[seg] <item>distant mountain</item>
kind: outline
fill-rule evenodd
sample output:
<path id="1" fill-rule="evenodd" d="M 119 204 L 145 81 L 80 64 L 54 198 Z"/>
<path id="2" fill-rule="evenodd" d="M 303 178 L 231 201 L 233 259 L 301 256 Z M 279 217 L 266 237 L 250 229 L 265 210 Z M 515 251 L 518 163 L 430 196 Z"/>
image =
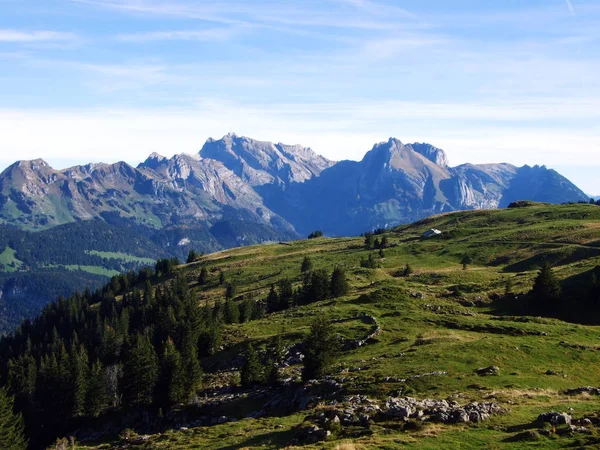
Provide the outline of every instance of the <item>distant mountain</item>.
<path id="1" fill-rule="evenodd" d="M 509 164 L 462 165 L 454 168 L 449 167 L 448 160 L 443 150 L 424 144 L 405 144 L 394 138 L 375 145 L 360 162 L 342 161 L 306 182 L 293 185 L 288 189 L 267 197 L 266 205 L 292 223 L 298 232 L 304 235 L 313 229 L 321 229 L 328 235 L 355 235 L 372 228 L 383 228 L 417 220 L 433 214 L 458 210 L 507 207 L 513 201 L 524 199 L 557 203 L 590 200 L 585 194 L 560 174 L 543 166 L 517 168 Z"/>
<path id="2" fill-rule="evenodd" d="M 175 246 L 183 240 L 201 249 L 209 250 L 270 240 L 292 239 L 317 227 L 332 235 L 357 234 L 369 228 L 391 226 L 416 220 L 431 214 L 455 210 L 505 207 L 512 201 L 524 199 L 556 203 L 590 200 L 585 194 L 560 174 L 543 166 L 517 168 L 509 164 L 463 165 L 451 168 L 443 150 L 426 143 L 405 144 L 394 138 L 375 145 L 360 162 L 345 161 L 334 163 L 304 147 L 269 143 L 229 134 L 218 140 L 209 139 L 197 155 L 176 155 L 169 159 L 154 153 L 136 168 L 122 162 L 111 164 L 91 164 L 56 171 L 42 160 L 19 161 L 0 174 L 0 221 L 23 229 L 38 230 L 82 220 L 101 219 L 116 226 L 126 222 L 147 228 L 153 236 L 168 229 L 173 240 L 160 240 L 160 246 Z"/>
<path id="3" fill-rule="evenodd" d="M 367 230 L 411 222 L 432 214 L 465 209 L 498 208 L 517 200 L 531 200 L 555 203 L 589 201 L 589 197 L 560 174 L 543 166 L 517 168 L 509 164 L 462 165 L 452 168 L 444 151 L 426 143 L 405 144 L 394 138 L 377 144 L 359 161 L 333 162 L 304 147 L 270 143 L 230 134 L 218 140 L 209 139 L 196 156 L 182 154 L 167 158 L 155 153 L 135 168 L 123 162 L 112 164 L 90 164 L 56 171 L 43 160 L 18 161 L 0 173 L 0 224 L 31 232 L 58 229 L 60 239 L 30 233 L 22 239 L 38 242 L 42 236 L 43 244 L 59 254 L 71 230 L 60 226 L 75 225 L 96 230 L 101 222 L 111 229 L 98 231 L 99 240 L 143 242 L 141 246 L 120 251 L 134 257 L 176 256 L 183 259 L 189 250 L 210 251 L 255 243 L 296 239 L 318 228 L 329 235 L 356 235 Z M 57 262 L 40 261 L 44 266 L 26 263 L 33 260 L 27 249 L 13 241 L 0 244 L 0 274 L 1 292 L 22 292 L 11 287 L 25 273 L 41 273 L 68 263 L 68 258 Z M 116 260 L 97 258 L 87 268 L 89 277 L 129 268 Z M 90 259 L 90 251 L 115 251 L 107 241 L 97 249 L 82 239 L 78 260 Z"/>

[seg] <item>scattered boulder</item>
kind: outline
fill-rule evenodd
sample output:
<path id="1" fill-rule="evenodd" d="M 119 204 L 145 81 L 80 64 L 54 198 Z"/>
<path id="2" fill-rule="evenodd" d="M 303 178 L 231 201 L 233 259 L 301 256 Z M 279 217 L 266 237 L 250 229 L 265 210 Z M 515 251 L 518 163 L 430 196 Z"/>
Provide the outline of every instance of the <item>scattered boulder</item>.
<path id="1" fill-rule="evenodd" d="M 543 413 L 538 416 L 538 421 L 546 423 L 550 423 L 553 425 L 570 425 L 571 423 L 572 417 L 566 413 L 549 412 L 547 413 Z"/>
<path id="2" fill-rule="evenodd" d="M 589 386 L 583 386 L 585 387 L 581 387 L 570 389 L 568 389 L 562 392 L 566 395 L 577 395 L 585 393 L 592 395 L 600 395 L 600 388 Z"/>
<path id="3" fill-rule="evenodd" d="M 497 366 L 490 366 L 488 367 L 476 369 L 476 371 L 477 375 L 482 376 L 494 376 L 499 374 L 500 370 Z"/>

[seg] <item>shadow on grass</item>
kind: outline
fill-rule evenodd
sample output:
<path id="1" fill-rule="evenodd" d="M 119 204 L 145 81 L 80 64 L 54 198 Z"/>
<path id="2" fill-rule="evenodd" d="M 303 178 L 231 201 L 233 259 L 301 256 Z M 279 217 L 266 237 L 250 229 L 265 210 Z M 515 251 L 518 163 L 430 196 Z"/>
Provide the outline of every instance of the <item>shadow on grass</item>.
<path id="1" fill-rule="evenodd" d="M 250 438 L 238 444 L 230 445 L 221 447 L 217 447 L 221 450 L 233 450 L 245 448 L 249 448 L 262 447 L 268 445 L 278 448 L 285 448 L 294 436 L 294 430 L 287 430 L 285 431 L 275 431 L 258 435 Z"/>

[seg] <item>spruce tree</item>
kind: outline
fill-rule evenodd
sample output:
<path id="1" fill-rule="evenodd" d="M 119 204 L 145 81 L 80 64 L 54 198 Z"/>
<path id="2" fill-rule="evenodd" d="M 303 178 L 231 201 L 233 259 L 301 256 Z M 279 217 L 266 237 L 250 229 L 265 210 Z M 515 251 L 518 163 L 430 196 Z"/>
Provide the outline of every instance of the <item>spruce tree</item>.
<path id="1" fill-rule="evenodd" d="M 198 356 L 198 349 L 192 335 L 186 334 L 183 341 L 181 351 L 181 357 L 183 373 L 185 380 L 185 387 L 184 396 L 186 400 L 190 400 L 195 396 L 197 392 L 202 386 L 202 382 L 203 374 Z M 212 339 L 217 339 L 214 335 Z M 219 333 L 220 329 L 215 331 Z"/>
<path id="2" fill-rule="evenodd" d="M 234 298 L 237 292 L 237 287 L 235 283 L 233 282 L 231 282 L 227 284 L 226 289 L 226 297 L 227 299 L 231 299 Z"/>
<path id="3" fill-rule="evenodd" d="M 293 298 L 294 294 L 292 281 L 288 278 L 283 278 L 285 279 L 280 280 L 278 284 L 279 304 L 280 309 L 283 310 L 288 309 L 291 305 Z"/>
<path id="4" fill-rule="evenodd" d="M 307 256 L 305 256 L 302 262 L 301 267 L 301 273 L 306 273 L 311 271 L 313 267 L 312 260 Z"/>
<path id="5" fill-rule="evenodd" d="M 467 270 L 468 266 L 468 265 L 472 264 L 472 259 L 470 255 L 466 254 L 465 254 L 461 260 L 461 263 L 463 267 L 463 270 Z"/>
<path id="6" fill-rule="evenodd" d="M 381 240 L 380 247 L 383 249 L 388 247 L 389 245 L 389 241 L 387 236 L 383 236 Z"/>
<path id="7" fill-rule="evenodd" d="M 89 380 L 89 363 L 87 350 L 81 343 L 77 349 L 73 349 L 72 360 L 72 369 L 73 391 L 73 398 L 72 415 L 75 417 L 84 415 L 85 411 L 86 398 Z"/>
<path id="8" fill-rule="evenodd" d="M 172 340 L 169 338 L 166 343 L 163 352 L 161 356 L 159 380 L 157 384 L 157 392 L 156 397 L 160 405 L 167 406 L 184 402 L 187 398 L 186 391 L 186 378 L 182 363 L 182 359 Z"/>
<path id="9" fill-rule="evenodd" d="M 208 281 L 208 272 L 207 268 L 203 266 L 201 270 L 200 274 L 198 278 L 198 283 L 201 285 L 206 285 Z"/>
<path id="10" fill-rule="evenodd" d="M 225 302 L 224 313 L 224 317 L 225 323 L 230 324 L 239 323 L 240 319 L 240 312 L 239 307 L 236 302 L 234 302 L 229 296 Z"/>
<path id="11" fill-rule="evenodd" d="M 121 390 L 125 403 L 130 406 L 149 406 L 153 401 L 153 395 L 158 376 L 158 359 L 155 351 L 148 337 L 139 335 L 134 338 L 133 344 L 129 350 L 126 357 L 123 370 L 122 388 Z"/>
<path id="12" fill-rule="evenodd" d="M 6 387 L 0 388 L 0 448 L 4 450 L 26 450 L 27 444 L 24 434 L 24 423 L 21 414 L 15 414 L 14 409 L 14 398 L 8 393 Z"/>
<path id="13" fill-rule="evenodd" d="M 196 251 L 192 249 L 192 250 L 189 251 L 187 259 L 187 264 L 189 264 L 195 261 L 199 258 L 199 256 Z"/>
<path id="14" fill-rule="evenodd" d="M 346 295 L 349 289 L 349 285 L 345 275 L 345 271 L 340 267 L 336 267 L 333 272 L 331 276 L 331 288 L 330 286 L 331 295 L 335 298 L 340 297 Z"/>
<path id="15" fill-rule="evenodd" d="M 543 308 L 552 308 L 556 307 L 561 296 L 561 286 L 554 272 L 549 264 L 545 264 L 539 272 L 535 280 L 533 288 L 531 292 L 538 307 Z"/>
<path id="16" fill-rule="evenodd" d="M 89 379 L 85 405 L 85 411 L 88 416 L 94 417 L 98 417 L 107 406 L 108 404 L 108 395 L 107 382 L 104 368 L 99 360 L 96 360 L 92 366 L 89 375 Z"/>
<path id="17" fill-rule="evenodd" d="M 258 357 L 258 355 L 252 344 L 248 344 L 245 354 L 245 360 L 240 372 L 241 380 L 241 385 L 245 387 L 251 386 L 259 384 L 263 381 L 263 368 Z"/>
<path id="18" fill-rule="evenodd" d="M 340 351 L 340 343 L 338 337 L 329 323 L 320 315 L 311 325 L 310 333 L 306 336 L 303 364 L 302 379 L 306 381 L 314 379 L 321 379 L 327 374 L 334 363 Z"/>
<path id="19" fill-rule="evenodd" d="M 269 313 L 271 313 L 276 312 L 280 310 L 280 299 L 278 294 L 275 289 L 275 285 L 273 284 L 272 283 L 269 293 L 267 297 L 267 309 Z"/>

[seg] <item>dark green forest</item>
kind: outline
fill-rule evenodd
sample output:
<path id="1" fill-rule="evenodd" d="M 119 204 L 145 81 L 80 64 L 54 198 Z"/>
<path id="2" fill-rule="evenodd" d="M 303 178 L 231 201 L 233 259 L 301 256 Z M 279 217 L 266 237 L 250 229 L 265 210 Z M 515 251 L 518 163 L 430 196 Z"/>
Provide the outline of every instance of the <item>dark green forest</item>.
<path id="1" fill-rule="evenodd" d="M 110 283 L 95 291 L 85 290 L 46 306 L 39 317 L 32 321 L 26 320 L 14 333 L 0 340 L 0 381 L 15 398 L 16 409 L 24 416 L 26 433 L 33 445 L 44 445 L 86 419 L 108 415 L 118 410 L 152 408 L 167 411 L 175 407 L 188 404 L 197 395 L 202 383 L 201 359 L 217 352 L 220 347 L 224 324 L 241 323 L 260 318 L 269 313 L 346 294 L 348 287 L 344 271 L 338 268 L 331 273 L 323 269 L 311 271 L 303 263 L 302 285 L 294 291 L 291 280 L 284 279 L 272 287 L 266 299 L 235 297 L 235 285 L 224 282 L 223 276 L 208 278 L 205 267 L 198 280 L 190 280 L 174 269 L 179 263 L 177 259 L 158 260 L 155 267 L 113 277 Z M 247 364 L 242 369 L 242 382 L 249 384 L 277 382 L 277 374 L 269 373 L 273 361 L 259 361 L 258 371 Z M 223 285 L 224 299 L 213 304 L 201 304 L 189 290 L 190 283 Z M 306 358 L 309 374 L 323 374 L 328 362 L 317 353 L 313 358 Z M 334 347 L 327 345 L 327 350 L 330 354 Z M 318 333 L 327 333 L 316 327 Z"/>

